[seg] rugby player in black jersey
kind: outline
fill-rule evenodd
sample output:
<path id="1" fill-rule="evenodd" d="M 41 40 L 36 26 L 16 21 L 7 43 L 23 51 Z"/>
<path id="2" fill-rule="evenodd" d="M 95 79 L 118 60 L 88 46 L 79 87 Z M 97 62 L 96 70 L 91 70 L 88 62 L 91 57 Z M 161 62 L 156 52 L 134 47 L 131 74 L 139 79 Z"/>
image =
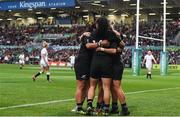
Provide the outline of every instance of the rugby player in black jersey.
<path id="1" fill-rule="evenodd" d="M 117 102 L 118 98 L 121 105 L 122 109 L 120 113 L 119 114 L 119 115 L 126 116 L 130 114 L 130 113 L 126 104 L 125 95 L 122 88 L 121 83 L 124 67 L 123 61 L 122 61 L 121 57 L 121 53 L 124 48 L 125 45 L 123 41 L 122 40 L 119 44 L 115 43 L 114 42 L 113 47 L 116 47 L 114 48 L 106 48 L 100 47 L 95 50 L 98 51 L 102 51 L 110 54 L 114 54 L 113 57 L 113 78 L 112 78 L 113 80 L 111 88 L 112 100 L 112 108 L 111 113 L 115 113 L 119 112 L 118 110 L 118 106 Z M 118 35 L 117 32 L 116 35 Z"/>
<path id="2" fill-rule="evenodd" d="M 87 111 L 89 114 L 93 111 L 93 107 L 92 105 L 94 97 L 96 87 L 98 79 L 101 78 L 103 86 L 103 96 L 104 104 L 103 111 L 103 115 L 109 115 L 110 96 L 110 88 L 111 82 L 113 75 L 113 71 L 112 66 L 113 68 L 112 58 L 111 54 L 106 53 L 101 51 L 95 51 L 93 55 L 93 60 L 92 58 L 90 77 L 91 75 L 90 82 L 90 87 L 88 92 Z M 96 23 L 96 32 L 91 35 L 95 40 L 96 42 L 100 42 L 100 40 L 104 40 L 109 41 L 110 45 L 111 45 L 112 42 L 121 43 L 117 41 L 119 41 L 120 40 L 115 37 L 117 37 L 115 33 L 111 30 L 110 29 L 109 21 L 106 18 L 102 17 L 103 18 L 99 18 Z M 100 45 L 102 44 L 98 44 L 96 45 Z"/>
<path id="3" fill-rule="evenodd" d="M 74 65 L 76 77 L 76 85 L 77 85 L 75 97 L 76 99 L 76 107 L 71 111 L 73 112 L 75 111 L 76 113 L 85 114 L 82 107 L 86 96 L 87 96 L 87 93 L 89 86 L 90 68 L 93 52 L 95 50 L 91 49 L 87 49 L 87 46 L 92 48 L 96 48 L 97 46 L 96 42 L 95 44 L 93 38 L 91 38 L 90 34 L 85 32 L 84 34 L 80 36 L 81 45 L 80 48 L 79 53 L 75 60 L 75 65 Z M 94 25 L 92 25 L 89 30 L 89 31 L 93 31 L 94 29 Z M 89 36 L 86 36 L 87 35 Z"/>
<path id="4" fill-rule="evenodd" d="M 89 88 L 89 83 L 90 71 L 90 67 L 92 58 L 93 50 L 91 49 L 87 49 L 86 47 L 87 43 L 93 43 L 93 41 L 91 37 L 87 37 L 82 35 L 81 39 L 80 37 L 81 43 L 80 49 L 78 55 L 75 60 L 75 64 L 74 66 L 76 77 L 76 91 L 75 95 L 76 101 L 76 107 L 75 111 L 78 113 L 82 114 L 86 113 L 83 111 L 82 105 L 83 107 L 83 103 L 87 93 L 86 92 L 87 88 Z"/>

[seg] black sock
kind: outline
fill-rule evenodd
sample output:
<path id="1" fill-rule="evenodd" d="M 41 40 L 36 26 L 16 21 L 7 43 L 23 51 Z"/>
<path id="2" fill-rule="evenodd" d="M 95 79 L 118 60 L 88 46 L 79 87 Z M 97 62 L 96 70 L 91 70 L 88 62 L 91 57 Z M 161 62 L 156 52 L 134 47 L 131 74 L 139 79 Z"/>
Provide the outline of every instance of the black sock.
<path id="1" fill-rule="evenodd" d="M 47 79 L 49 82 L 50 76 L 50 75 L 47 75 Z"/>
<path id="2" fill-rule="evenodd" d="M 122 111 L 127 111 L 128 109 L 127 105 L 126 104 L 126 103 L 122 104 L 121 103 Z"/>
<path id="3" fill-rule="evenodd" d="M 151 74 L 149 74 L 150 78 L 151 80 Z"/>
<path id="4" fill-rule="evenodd" d="M 80 110 L 82 110 L 82 103 L 77 103 L 77 108 L 78 112 Z"/>
<path id="5" fill-rule="evenodd" d="M 104 102 L 98 102 L 96 108 L 98 109 L 102 109 L 104 105 Z"/>
<path id="6" fill-rule="evenodd" d="M 111 105 L 108 104 L 104 104 L 104 111 L 109 113 L 109 106 Z"/>
<path id="7" fill-rule="evenodd" d="M 92 105 L 93 101 L 92 99 L 88 99 L 87 102 L 87 106 L 92 107 L 93 107 L 93 103 Z"/>
<path id="8" fill-rule="evenodd" d="M 96 107 L 98 109 L 102 108 L 101 107 L 101 103 L 97 102 Z"/>
<path id="9" fill-rule="evenodd" d="M 105 104 L 104 101 L 101 103 L 101 109 L 103 109 Z"/>
<path id="10" fill-rule="evenodd" d="M 85 99 L 86 98 L 84 98 L 81 103 L 82 103 L 83 106 Z"/>
<path id="11" fill-rule="evenodd" d="M 112 110 L 117 110 L 118 108 L 118 103 L 116 102 L 112 102 Z"/>
<path id="12" fill-rule="evenodd" d="M 35 76 L 36 77 L 40 75 L 42 73 L 38 72 Z"/>
<path id="13" fill-rule="evenodd" d="M 148 73 L 146 78 L 148 79 L 149 74 Z"/>

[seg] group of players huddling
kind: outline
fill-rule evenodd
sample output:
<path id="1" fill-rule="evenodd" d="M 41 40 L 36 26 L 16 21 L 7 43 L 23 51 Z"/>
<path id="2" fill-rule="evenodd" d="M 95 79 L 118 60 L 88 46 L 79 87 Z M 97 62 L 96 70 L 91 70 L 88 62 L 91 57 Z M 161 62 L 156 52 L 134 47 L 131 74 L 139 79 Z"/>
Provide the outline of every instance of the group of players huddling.
<path id="1" fill-rule="evenodd" d="M 90 115 L 103 115 L 107 116 L 111 113 L 118 113 L 124 116 L 129 115 L 130 113 L 126 104 L 125 96 L 123 90 L 121 86 L 121 81 L 123 73 L 124 67 L 123 63 L 121 59 L 121 53 L 125 45 L 121 39 L 120 34 L 111 27 L 108 20 L 102 16 L 96 21 L 94 26 L 89 31 L 84 33 L 81 37 L 81 45 L 78 56 L 75 60 L 75 65 L 74 65 L 76 76 L 76 85 L 77 85 L 75 97 L 76 101 L 76 105 L 75 112 L 78 113 Z M 98 92 L 97 105 L 95 109 L 93 106 L 93 102 L 97 85 L 98 85 Z M 82 109 L 85 98 L 87 98 L 87 105 L 86 112 Z M 120 103 L 122 108 L 119 112 L 118 105 L 118 99 Z M 110 111 L 110 99 L 112 96 L 112 107 Z"/>
<path id="2" fill-rule="evenodd" d="M 75 95 L 76 105 L 74 111 L 79 114 L 96 115 L 103 115 L 107 116 L 111 113 L 119 113 L 119 115 L 126 116 L 130 114 L 125 99 L 125 95 L 121 86 L 121 82 L 124 68 L 124 65 L 121 58 L 121 53 L 125 45 L 121 38 L 120 34 L 115 30 L 112 27 L 107 19 L 103 17 L 100 17 L 91 28 L 80 37 L 81 44 L 78 56 L 76 57 L 74 66 L 76 77 L 76 84 L 77 86 Z M 49 44 L 43 41 L 43 48 L 41 51 L 41 58 L 40 62 L 41 70 L 36 74 L 32 78 L 34 82 L 38 76 L 46 71 L 47 76 L 47 80 L 50 81 L 50 76 L 48 60 L 48 54 L 47 49 Z M 97 85 L 98 85 L 98 92 L 97 105 L 95 109 L 93 106 L 93 102 Z M 86 98 L 87 100 L 87 105 L 86 112 L 83 108 L 83 104 Z M 112 98 L 112 107 L 110 111 L 110 98 Z M 118 100 L 122 108 L 119 112 Z"/>

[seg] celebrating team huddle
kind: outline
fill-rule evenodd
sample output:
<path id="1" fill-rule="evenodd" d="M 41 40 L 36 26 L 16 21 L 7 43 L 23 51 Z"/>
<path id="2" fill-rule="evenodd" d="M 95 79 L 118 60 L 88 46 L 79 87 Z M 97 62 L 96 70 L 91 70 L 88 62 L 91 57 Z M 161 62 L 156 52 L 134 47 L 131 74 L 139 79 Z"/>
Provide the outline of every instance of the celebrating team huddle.
<path id="1" fill-rule="evenodd" d="M 124 68 L 124 65 L 121 58 L 121 53 L 125 45 L 121 38 L 120 34 L 111 27 L 108 20 L 103 17 L 97 20 L 95 24 L 90 27 L 88 31 L 83 34 L 80 39 L 81 40 L 81 44 L 78 56 L 76 58 L 74 64 L 74 56 L 70 56 L 72 66 L 74 66 L 76 77 L 76 84 L 77 86 L 75 95 L 76 105 L 75 109 L 72 110 L 77 113 L 81 114 L 94 115 L 103 115 L 107 116 L 111 113 L 117 113 L 124 116 L 129 115 L 130 113 L 126 104 L 125 95 L 121 86 L 121 82 Z M 43 48 L 41 51 L 41 58 L 40 62 L 41 70 L 36 74 L 32 78 L 35 82 L 37 78 L 42 73 L 46 72 L 47 76 L 47 80 L 50 81 L 50 76 L 48 58 L 48 51 L 47 53 L 48 43 L 43 41 Z M 98 85 L 98 94 L 97 105 L 94 109 L 93 102 L 94 98 L 97 85 Z M 87 100 L 87 105 L 86 112 L 83 108 L 83 104 L 86 98 Z M 118 104 L 118 100 L 121 105 L 122 109 L 123 110 L 119 111 Z M 112 108 L 110 112 L 110 99 L 112 96 Z"/>
<path id="2" fill-rule="evenodd" d="M 130 113 L 128 107 L 126 103 L 125 95 L 122 88 L 121 83 L 122 78 L 124 69 L 124 64 L 122 59 L 121 54 L 125 46 L 125 45 L 122 39 L 122 35 L 111 27 L 107 18 L 101 17 L 85 32 L 80 36 L 80 41 L 81 43 L 78 55 L 75 59 L 74 53 L 70 57 L 71 69 L 75 68 L 74 69 L 76 77 L 76 88 L 75 97 L 76 105 L 72 112 L 75 112 L 79 114 L 88 115 L 102 115 L 107 116 L 111 114 L 117 114 L 123 116 L 128 116 Z M 48 82 L 51 82 L 50 78 L 49 65 L 49 61 L 47 48 L 50 47 L 48 43 L 44 41 L 42 45 L 43 47 L 41 51 L 40 68 L 42 69 L 32 77 L 33 81 L 36 81 L 38 76 L 42 74 L 42 73 L 46 73 Z M 147 78 L 150 77 L 151 79 L 152 61 L 156 62 L 150 50 L 148 53 L 145 57 L 143 61 L 143 66 L 146 61 L 147 74 Z M 24 54 L 22 53 L 19 57 L 20 70 L 24 65 Z M 95 92 L 98 85 L 98 91 L 97 104 L 95 108 L 93 104 L 95 97 Z M 83 105 L 85 100 L 87 100 L 87 106 L 85 111 Z M 121 110 L 119 111 L 118 101 L 121 106 Z M 112 101 L 110 110 L 110 100 Z"/>
<path id="3" fill-rule="evenodd" d="M 106 115 L 106 116 L 110 114 L 110 94 L 112 94 L 112 108 L 111 113 L 118 113 L 118 104 L 117 100 L 119 100 L 122 107 L 122 109 L 119 114 L 124 116 L 130 114 L 130 113 L 126 104 L 125 97 L 124 93 L 121 86 L 121 81 L 124 68 L 121 58 L 121 53 L 124 47 L 124 43 L 120 38 L 120 34 L 113 30 L 109 23 L 107 19 L 102 17 L 97 20 L 95 26 L 91 29 L 89 33 L 84 33 L 81 39 L 81 45 L 78 56 L 75 61 L 75 68 L 77 88 L 76 91 L 76 107 L 75 112 L 90 115 Z M 97 104 L 96 108 L 93 107 L 93 102 L 95 95 L 95 91 L 98 83 L 99 90 Z M 87 98 L 87 108 L 85 112 L 82 107 L 84 102 L 85 98 Z"/>
<path id="4" fill-rule="evenodd" d="M 74 56 L 70 56 L 72 66 L 74 66 L 76 77 L 76 84 L 77 86 L 75 95 L 76 105 L 75 109 L 72 110 L 77 113 L 81 114 L 94 115 L 103 115 L 107 116 L 111 113 L 119 113 L 119 115 L 125 116 L 130 114 L 125 99 L 125 95 L 121 86 L 121 82 L 124 68 L 124 65 L 121 58 L 121 53 L 125 45 L 121 38 L 120 34 L 111 27 L 108 20 L 103 17 L 97 20 L 96 23 L 89 28 L 88 32 L 86 32 L 80 37 L 81 43 L 79 53 L 74 62 Z M 48 43 L 43 41 L 43 48 L 41 51 L 41 58 L 40 62 L 41 70 L 36 74 L 32 78 L 35 82 L 37 78 L 42 73 L 46 72 L 47 76 L 47 80 L 50 81 L 50 76 L 48 58 L 48 51 L 47 53 Z M 98 92 L 97 105 L 94 109 L 93 102 L 94 98 L 97 85 L 98 85 Z M 83 104 L 86 98 L 87 102 L 86 112 L 83 108 Z M 112 108 L 110 112 L 110 99 L 112 96 Z M 122 108 L 119 112 L 118 104 L 118 99 Z"/>

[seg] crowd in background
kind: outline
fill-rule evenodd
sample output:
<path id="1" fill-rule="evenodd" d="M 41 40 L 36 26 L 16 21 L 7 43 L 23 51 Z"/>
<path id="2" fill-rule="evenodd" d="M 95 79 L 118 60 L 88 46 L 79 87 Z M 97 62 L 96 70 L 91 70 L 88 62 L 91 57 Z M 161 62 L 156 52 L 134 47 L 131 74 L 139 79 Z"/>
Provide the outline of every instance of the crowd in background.
<path id="1" fill-rule="evenodd" d="M 10 63 L 14 63 L 18 62 L 18 58 L 21 53 L 24 53 L 26 57 L 28 57 L 29 63 L 27 60 L 27 63 L 36 64 L 38 64 L 40 56 L 40 49 L 35 49 L 31 52 L 29 52 L 25 49 L 21 48 L 17 49 L 18 48 L 14 49 L 14 48 L 12 49 L 0 49 L 0 63 L 5 62 Z M 49 59 L 50 57 L 51 61 L 58 62 L 60 61 L 65 62 L 69 62 L 69 58 L 72 54 L 73 55 L 77 56 L 78 52 L 78 49 L 62 49 L 64 50 L 59 50 L 57 51 L 53 50 L 49 50 Z M 125 48 L 123 52 L 122 53 L 122 60 L 123 60 L 126 67 L 131 67 L 132 63 L 132 60 L 130 59 L 132 56 L 132 49 Z M 168 51 L 169 57 L 169 64 L 179 64 L 180 62 L 180 51 Z M 157 63 L 160 63 L 160 51 L 158 50 L 154 50 L 152 51 L 154 56 L 157 61 Z M 142 60 L 143 58 L 147 51 L 144 50 L 142 53 Z M 7 60 L 4 59 L 6 58 Z M 7 58 L 8 56 L 8 60 Z"/>
<path id="2" fill-rule="evenodd" d="M 60 45 L 69 46 L 78 45 L 79 43 L 77 39 L 78 39 L 78 35 L 79 37 L 86 29 L 87 28 L 82 26 L 78 27 L 47 27 L 39 26 L 27 27 L 23 27 L 7 26 L 3 26 L 5 27 L 0 27 L 0 45 L 13 45 L 22 46 L 26 45 L 31 42 L 36 41 L 40 41 L 45 40 L 52 44 L 53 45 Z M 50 38 L 43 38 L 43 35 L 47 35 L 48 34 L 55 35 L 60 34 L 56 37 L 58 38 L 48 39 Z M 67 35 L 72 35 L 70 36 L 65 36 Z M 39 37 L 40 39 L 35 39 Z"/>
<path id="3" fill-rule="evenodd" d="M 0 48 L 0 62 L 14 63 L 18 61 L 18 57 L 22 52 L 26 55 L 25 56 L 29 58 L 29 60 L 38 60 L 34 63 L 37 63 L 40 56 L 40 48 L 33 48 L 33 49 L 29 51 L 27 47 L 32 47 L 32 43 L 37 43 L 41 42 L 45 40 L 50 43 L 50 47 L 53 46 L 79 46 L 80 44 L 79 37 L 83 32 L 87 30 L 87 26 L 62 27 L 56 26 L 47 27 L 49 26 L 34 26 L 24 27 L 6 26 L 4 27 L 0 27 L 0 46 L 5 46 L 2 48 Z M 123 51 L 122 56 L 123 61 L 124 59 L 125 66 L 130 67 L 132 63 L 131 64 L 131 59 L 132 53 L 132 47 L 134 47 L 135 43 L 135 36 L 136 32 L 135 29 L 135 25 L 117 24 L 113 24 L 115 29 L 123 35 L 123 39 L 126 45 L 126 47 L 131 47 L 131 48 L 127 48 Z M 140 34 L 141 36 L 157 38 L 158 39 L 162 39 L 163 37 L 163 27 L 161 23 L 153 22 L 155 23 L 141 23 L 140 26 Z M 62 61 L 67 62 L 72 54 L 77 55 L 78 51 L 77 49 L 63 49 L 55 50 L 52 48 L 50 49 L 49 50 L 49 57 L 50 57 L 52 61 Z M 174 41 L 174 39 L 178 32 L 178 23 L 176 22 L 171 22 L 167 24 L 167 45 L 172 45 L 179 46 L 179 44 Z M 162 48 L 162 42 L 155 41 L 151 40 L 143 39 L 139 38 L 139 46 L 143 47 L 144 45 L 145 47 L 152 46 L 161 46 Z M 180 59 L 180 51 L 178 50 L 179 51 L 171 50 L 173 51 L 169 51 L 169 63 L 172 64 L 176 64 L 179 62 L 176 60 Z M 160 54 L 160 50 L 153 50 L 153 54 L 158 62 L 159 64 Z M 18 46 L 15 48 L 10 48 L 7 46 Z M 143 51 L 143 55 L 144 55 L 146 51 Z M 54 38 L 48 38 L 52 36 Z"/>
<path id="4" fill-rule="evenodd" d="M 43 39 L 49 41 L 52 45 L 69 46 L 78 46 L 79 42 L 78 38 L 83 32 L 87 30 L 87 27 L 85 26 L 62 27 L 57 26 L 51 27 L 53 26 L 47 27 L 41 26 L 21 27 L 10 26 L 6 26 L 4 27 L 0 27 L 0 45 L 19 45 L 17 46 L 23 45 L 23 46 L 29 43 L 30 42 L 35 40 L 34 38 L 38 37 L 38 35 L 42 35 L 40 41 Z M 155 22 L 153 23 L 141 23 L 140 28 L 140 34 L 141 36 L 157 38 L 158 39 L 163 39 L 163 25 L 160 23 Z M 114 24 L 115 29 L 123 34 L 124 40 L 126 44 L 126 46 L 134 46 L 135 44 L 135 39 L 136 29 L 135 25 L 119 24 Z M 166 34 L 167 38 L 167 45 L 176 45 L 176 42 L 174 42 L 174 39 L 177 34 L 178 28 L 178 23 L 174 22 L 171 22 L 167 24 L 167 30 Z M 155 41 L 151 40 L 143 39 L 140 38 L 139 45 L 142 46 L 147 46 L 145 45 L 154 46 L 162 46 L 162 43 L 160 42 Z M 59 34 L 56 39 L 55 36 L 53 39 L 43 38 L 43 34 Z M 66 36 L 69 35 L 71 36 Z"/>

